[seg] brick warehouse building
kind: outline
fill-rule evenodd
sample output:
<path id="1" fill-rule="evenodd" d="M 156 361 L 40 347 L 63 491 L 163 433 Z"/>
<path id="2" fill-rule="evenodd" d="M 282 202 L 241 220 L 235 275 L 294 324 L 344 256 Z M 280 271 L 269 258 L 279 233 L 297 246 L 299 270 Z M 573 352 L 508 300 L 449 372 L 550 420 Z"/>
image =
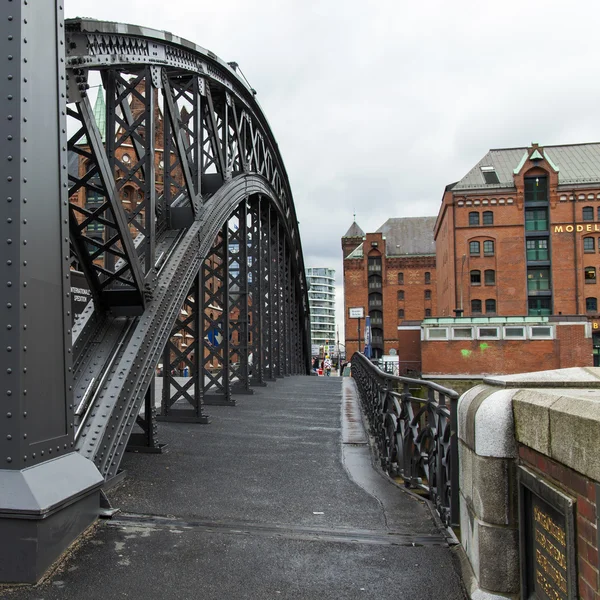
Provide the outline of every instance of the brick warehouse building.
<path id="1" fill-rule="evenodd" d="M 371 319 L 373 356 L 379 358 L 384 355 L 398 354 L 401 372 L 418 369 L 420 358 L 419 342 L 420 338 L 420 320 L 436 313 L 436 289 L 435 246 L 433 236 L 435 217 L 418 217 L 413 218 L 394 218 L 387 220 L 376 232 L 365 234 L 355 222 L 342 239 L 344 279 L 346 353 L 349 358 L 359 347 L 358 320 L 349 318 L 349 308 L 361 306 Z M 361 339 L 364 333 L 364 319 L 362 324 Z"/>
<path id="2" fill-rule="evenodd" d="M 542 356 L 560 356 L 558 367 L 592 365 L 592 332 L 600 331 L 597 273 L 600 266 L 600 143 L 570 145 L 490 150 L 465 177 L 445 189 L 441 207 L 434 228 L 436 262 L 431 272 L 438 285 L 430 290 L 437 300 L 431 316 L 444 320 L 445 333 L 438 330 L 436 344 L 430 344 L 429 330 L 439 327 L 439 322 L 425 320 L 422 327 L 423 373 L 438 372 L 442 365 L 457 362 L 456 373 L 480 373 L 484 364 L 489 372 L 514 372 L 539 369 Z M 345 256 L 352 257 L 347 251 L 353 246 L 369 247 L 367 241 L 347 235 L 342 242 Z M 406 318 L 424 319 L 422 304 L 404 307 Z M 513 353 L 518 347 L 525 362 L 499 359 L 501 347 Z M 469 356 L 477 367 L 468 369 L 457 356 Z M 439 353 L 454 347 L 454 356 L 444 361 Z M 346 330 L 351 338 L 355 327 L 347 320 Z M 536 335 L 549 332 L 551 336 L 542 342 Z M 600 349 L 600 339 L 594 339 L 594 354 Z M 469 339 L 456 339 L 453 335 L 467 335 L 470 330 Z M 538 346 L 545 349 L 541 356 L 537 351 Z M 463 327 L 457 334 L 454 326 Z"/>

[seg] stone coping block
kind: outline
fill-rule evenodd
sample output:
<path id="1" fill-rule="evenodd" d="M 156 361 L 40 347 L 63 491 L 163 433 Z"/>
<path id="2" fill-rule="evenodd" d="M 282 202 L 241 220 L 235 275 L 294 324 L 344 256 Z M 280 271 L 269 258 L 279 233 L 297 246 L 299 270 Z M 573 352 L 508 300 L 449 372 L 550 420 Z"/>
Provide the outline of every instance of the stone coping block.
<path id="1" fill-rule="evenodd" d="M 590 389 L 562 387 L 538 390 L 519 390 L 515 395 L 513 401 L 516 439 L 520 443 L 596 481 L 600 481 L 600 389 Z"/>
<path id="2" fill-rule="evenodd" d="M 514 430 L 512 404 L 513 397 L 517 391 L 510 389 L 499 389 L 484 385 L 478 385 L 461 396 L 458 403 L 458 437 L 463 442 L 479 456 L 502 458 L 517 458 L 517 449 L 514 436 Z"/>
<path id="3" fill-rule="evenodd" d="M 574 368 L 561 369 L 509 375 L 487 377 L 482 381 L 486 384 L 497 387 L 512 388 L 600 388 L 600 367 L 572 367 Z"/>

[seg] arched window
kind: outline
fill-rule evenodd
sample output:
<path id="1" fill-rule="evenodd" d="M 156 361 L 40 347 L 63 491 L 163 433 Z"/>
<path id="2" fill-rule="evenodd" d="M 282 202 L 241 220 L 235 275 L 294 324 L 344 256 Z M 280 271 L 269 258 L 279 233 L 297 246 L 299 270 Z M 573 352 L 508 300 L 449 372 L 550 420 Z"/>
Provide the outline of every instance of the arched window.
<path id="1" fill-rule="evenodd" d="M 586 284 L 595 284 L 596 282 L 596 268 L 592 266 L 589 266 L 584 268 L 584 279 Z"/>
<path id="2" fill-rule="evenodd" d="M 469 226 L 478 226 L 480 223 L 480 219 L 479 212 L 470 212 L 469 215 Z"/>
<path id="3" fill-rule="evenodd" d="M 486 240 L 483 244 L 484 256 L 493 256 L 494 254 L 494 241 L 490 240 Z"/>
<path id="4" fill-rule="evenodd" d="M 472 270 L 470 273 L 470 279 L 471 285 L 473 285 L 477 286 L 481 284 L 481 271 L 479 270 Z"/>
<path id="5" fill-rule="evenodd" d="M 397 297 L 398 301 L 403 301 L 405 298 L 405 294 L 404 290 L 399 290 L 397 293 Z"/>
<path id="6" fill-rule="evenodd" d="M 482 301 L 477 299 L 473 299 L 475 300 L 471 300 L 471 313 L 474 314 L 481 314 L 482 310 Z"/>
<path id="7" fill-rule="evenodd" d="M 486 299 L 485 304 L 486 314 L 495 313 L 496 313 L 496 300 L 494 299 Z"/>
<path id="8" fill-rule="evenodd" d="M 425 272 L 424 275 L 424 283 L 427 284 L 431 283 L 431 273 L 429 272 Z"/>
<path id="9" fill-rule="evenodd" d="M 584 221 L 593 221 L 594 219 L 594 211 L 593 207 L 589 206 L 587 206 L 582 208 L 582 217 Z"/>
<path id="10" fill-rule="evenodd" d="M 431 290 L 428 290 L 428 289 L 424 291 L 424 297 L 426 300 L 430 300 L 431 298 Z"/>
<path id="11" fill-rule="evenodd" d="M 399 319 L 403 319 L 405 315 L 405 313 L 404 309 L 398 309 L 398 317 Z"/>
<path id="12" fill-rule="evenodd" d="M 403 285 L 404 283 L 404 276 L 403 272 L 399 272 L 398 275 L 398 285 Z"/>
<path id="13" fill-rule="evenodd" d="M 584 237 L 583 240 L 584 252 L 587 253 L 594 253 L 595 251 L 595 239 L 592 237 Z"/>
<path id="14" fill-rule="evenodd" d="M 493 225 L 494 223 L 494 215 L 492 211 L 484 211 L 483 214 L 483 225 Z"/>
<path id="15" fill-rule="evenodd" d="M 589 312 L 597 312 L 597 298 L 595 297 L 589 297 L 587 298 L 586 299 L 586 311 Z"/>
<path id="16" fill-rule="evenodd" d="M 478 241 L 471 241 L 469 244 L 469 252 L 471 256 L 479 256 L 480 254 L 480 242 Z"/>
<path id="17" fill-rule="evenodd" d="M 425 309 L 425 317 L 431 317 L 431 309 Z"/>
<path id="18" fill-rule="evenodd" d="M 496 280 L 495 271 L 493 270 L 485 270 L 485 285 L 494 285 L 496 284 Z"/>

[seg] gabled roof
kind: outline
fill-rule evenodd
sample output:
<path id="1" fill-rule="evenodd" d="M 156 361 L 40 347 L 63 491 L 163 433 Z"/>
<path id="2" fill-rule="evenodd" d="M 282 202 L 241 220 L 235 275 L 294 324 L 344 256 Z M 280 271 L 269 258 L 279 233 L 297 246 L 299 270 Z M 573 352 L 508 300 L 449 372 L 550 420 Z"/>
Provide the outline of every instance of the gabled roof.
<path id="1" fill-rule="evenodd" d="M 476 189 L 491 189 L 514 188 L 513 175 L 523 164 L 531 152 L 531 148 L 519 147 L 521 148 L 492 149 L 454 186 L 453 191 Z M 540 147 L 537 153 L 541 152 L 553 168 L 558 171 L 559 185 L 574 184 L 600 183 L 600 143 L 587 143 L 581 144 Z M 484 177 L 485 167 L 488 167 L 487 172 L 496 172 L 498 183 L 487 183 Z"/>
<path id="2" fill-rule="evenodd" d="M 437 217 L 407 217 L 403 218 L 390 218 L 376 231 L 383 234 L 386 240 L 386 256 L 420 255 L 435 255 L 434 227 Z"/>
<path id="3" fill-rule="evenodd" d="M 346 233 L 343 237 L 345 238 L 350 237 L 363 237 L 365 234 L 355 221 L 354 221 Z"/>

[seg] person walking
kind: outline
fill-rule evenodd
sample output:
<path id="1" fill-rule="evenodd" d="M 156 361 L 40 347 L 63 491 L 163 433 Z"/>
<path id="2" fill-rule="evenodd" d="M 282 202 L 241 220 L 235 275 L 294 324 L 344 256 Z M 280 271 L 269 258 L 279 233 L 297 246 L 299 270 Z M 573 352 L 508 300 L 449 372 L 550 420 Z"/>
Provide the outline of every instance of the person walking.
<path id="1" fill-rule="evenodd" d="M 324 361 L 324 368 L 326 376 L 329 377 L 331 373 L 332 366 L 332 362 L 329 356 L 327 355 Z"/>

